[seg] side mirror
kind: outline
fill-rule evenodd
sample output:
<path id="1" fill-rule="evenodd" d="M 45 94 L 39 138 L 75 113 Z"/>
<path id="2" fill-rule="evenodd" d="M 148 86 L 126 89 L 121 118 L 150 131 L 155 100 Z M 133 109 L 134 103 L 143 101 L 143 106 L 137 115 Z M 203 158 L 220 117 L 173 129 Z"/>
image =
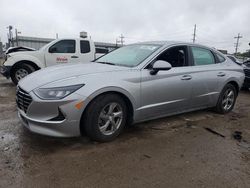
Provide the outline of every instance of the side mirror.
<path id="1" fill-rule="evenodd" d="M 56 47 L 52 47 L 50 48 L 49 49 L 49 53 L 54 53 L 58 50 L 57 49 Z"/>
<path id="2" fill-rule="evenodd" d="M 161 60 L 157 60 L 153 65 L 151 70 L 150 73 L 151 75 L 155 75 L 156 74 L 160 71 L 165 70 L 170 70 L 172 67 L 172 65 L 166 61 Z"/>

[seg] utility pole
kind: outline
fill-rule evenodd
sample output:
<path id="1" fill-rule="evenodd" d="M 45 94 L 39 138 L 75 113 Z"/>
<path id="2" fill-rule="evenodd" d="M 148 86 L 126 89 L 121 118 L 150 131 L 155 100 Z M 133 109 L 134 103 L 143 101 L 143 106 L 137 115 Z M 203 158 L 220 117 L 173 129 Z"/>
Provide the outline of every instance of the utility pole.
<path id="1" fill-rule="evenodd" d="M 124 39 L 125 37 L 121 34 L 122 35 L 118 38 L 120 38 L 120 42 L 123 47 L 124 41 L 125 43 Z"/>
<path id="2" fill-rule="evenodd" d="M 119 40 L 116 38 L 116 47 L 118 47 Z"/>
<path id="3" fill-rule="evenodd" d="M 194 44 L 196 40 L 196 25 L 195 23 L 194 28 L 193 39 L 192 40 Z"/>
<path id="4" fill-rule="evenodd" d="M 12 32 L 13 26 L 10 25 L 7 27 L 8 31 L 8 35 L 7 33 L 8 39 L 8 43 L 9 47 L 12 46 L 14 46 L 13 41 L 13 36 Z"/>
<path id="5" fill-rule="evenodd" d="M 243 38 L 243 36 L 240 36 L 240 33 L 237 34 L 239 35 L 233 38 L 237 39 L 235 45 L 235 55 L 236 55 L 238 51 L 239 41 L 240 38 Z"/>
<path id="6" fill-rule="evenodd" d="M 16 39 L 16 44 L 18 47 L 18 34 L 17 29 L 15 29 Z"/>
<path id="7" fill-rule="evenodd" d="M 116 47 L 118 47 L 118 45 L 120 42 L 121 46 L 123 46 L 125 42 L 124 39 L 125 38 L 122 34 L 117 38 L 120 38 L 120 40 L 116 39 Z"/>
<path id="8" fill-rule="evenodd" d="M 15 28 L 16 41 L 16 43 L 17 47 L 19 43 L 18 44 L 19 37 L 18 39 L 18 34 L 21 34 L 21 32 L 20 32 L 16 29 Z"/>

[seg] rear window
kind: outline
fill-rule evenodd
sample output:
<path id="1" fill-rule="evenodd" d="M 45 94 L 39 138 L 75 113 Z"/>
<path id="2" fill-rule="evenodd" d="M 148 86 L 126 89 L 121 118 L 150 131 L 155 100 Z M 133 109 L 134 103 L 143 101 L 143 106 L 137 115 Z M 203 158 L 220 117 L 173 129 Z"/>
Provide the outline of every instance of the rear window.
<path id="1" fill-rule="evenodd" d="M 217 53 L 216 54 L 217 58 L 219 62 L 220 63 L 224 62 L 226 59 L 221 55 Z"/>
<path id="2" fill-rule="evenodd" d="M 89 41 L 80 41 L 80 47 L 81 53 L 89 53 L 90 51 L 90 45 Z"/>

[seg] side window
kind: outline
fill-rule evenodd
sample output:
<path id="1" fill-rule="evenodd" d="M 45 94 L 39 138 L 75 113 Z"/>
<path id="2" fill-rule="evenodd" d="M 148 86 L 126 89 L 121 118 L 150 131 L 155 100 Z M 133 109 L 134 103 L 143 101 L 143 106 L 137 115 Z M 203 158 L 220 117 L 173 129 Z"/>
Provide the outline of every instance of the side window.
<path id="1" fill-rule="evenodd" d="M 236 59 L 232 56 L 228 56 L 228 58 L 229 58 L 234 62 L 236 62 Z"/>
<path id="2" fill-rule="evenodd" d="M 197 65 L 204 65 L 215 64 L 215 61 L 214 56 L 211 51 L 203 48 L 195 47 L 191 47 L 193 55 L 194 60 L 194 64 Z"/>
<path id="3" fill-rule="evenodd" d="M 217 58 L 219 62 L 220 63 L 224 62 L 226 59 L 221 55 L 217 53 L 216 54 Z"/>
<path id="4" fill-rule="evenodd" d="M 188 66 L 187 55 L 187 47 L 185 46 L 176 46 L 178 47 L 173 47 L 169 49 L 168 49 L 164 52 L 158 56 L 156 60 L 163 60 L 169 62 L 172 66 L 173 67 L 179 67 Z"/>
<path id="5" fill-rule="evenodd" d="M 80 43 L 80 47 L 81 53 L 89 53 L 90 51 L 90 45 L 89 41 L 85 41 L 81 40 Z"/>
<path id="6" fill-rule="evenodd" d="M 54 53 L 75 53 L 75 40 L 62 40 L 56 43 L 52 46 L 49 48 L 49 52 Z"/>

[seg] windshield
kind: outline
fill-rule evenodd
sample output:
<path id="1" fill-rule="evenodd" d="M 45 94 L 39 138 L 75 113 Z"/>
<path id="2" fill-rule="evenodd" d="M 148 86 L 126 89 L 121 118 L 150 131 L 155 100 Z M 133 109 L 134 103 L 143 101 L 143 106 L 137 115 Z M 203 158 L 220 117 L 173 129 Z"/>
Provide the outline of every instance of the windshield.
<path id="1" fill-rule="evenodd" d="M 47 44 L 41 47 L 39 50 L 42 51 L 53 43 L 55 41 L 52 41 Z"/>
<path id="2" fill-rule="evenodd" d="M 161 47 L 160 45 L 142 44 L 134 44 L 136 45 L 131 45 L 125 46 L 113 51 L 106 55 L 96 60 L 97 63 L 102 63 L 114 65 L 118 65 L 122 66 L 133 67 L 138 65 L 144 60 L 148 57 L 154 52 Z"/>

